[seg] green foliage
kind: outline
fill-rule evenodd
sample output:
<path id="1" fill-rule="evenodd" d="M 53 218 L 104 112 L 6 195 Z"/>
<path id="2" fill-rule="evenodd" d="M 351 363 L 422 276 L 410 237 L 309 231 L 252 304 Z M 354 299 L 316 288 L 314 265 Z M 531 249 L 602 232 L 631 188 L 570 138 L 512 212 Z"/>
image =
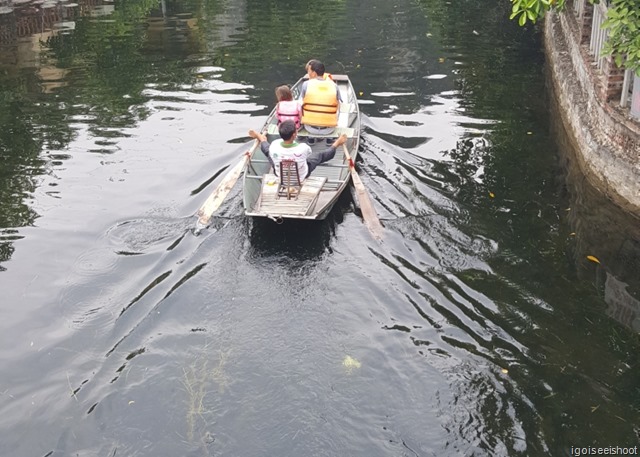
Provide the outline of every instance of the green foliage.
<path id="1" fill-rule="evenodd" d="M 518 22 L 520 26 L 524 26 L 528 20 L 533 23 L 536 23 L 538 19 L 542 18 L 546 12 L 552 9 L 563 10 L 565 6 L 565 0 L 511 0 L 512 6 L 512 12 L 510 16 L 510 20 L 518 17 Z"/>
<path id="2" fill-rule="evenodd" d="M 640 76 L 640 0 L 612 0 L 608 8 L 607 20 L 603 24 L 603 28 L 609 29 L 609 37 L 604 46 L 604 50 L 605 54 L 614 55 L 617 66 L 623 66 L 634 71 Z"/>
<path id="3" fill-rule="evenodd" d="M 609 0 L 607 18 L 602 27 L 609 30 L 609 36 L 602 49 L 606 55 L 614 55 L 617 66 L 623 66 L 634 71 L 640 76 L 640 0 Z M 566 0 L 511 0 L 512 8 L 511 19 L 517 19 L 520 26 L 524 26 L 528 20 L 534 24 L 549 10 L 563 11 Z M 588 0 L 592 3 L 599 3 L 599 0 Z"/>

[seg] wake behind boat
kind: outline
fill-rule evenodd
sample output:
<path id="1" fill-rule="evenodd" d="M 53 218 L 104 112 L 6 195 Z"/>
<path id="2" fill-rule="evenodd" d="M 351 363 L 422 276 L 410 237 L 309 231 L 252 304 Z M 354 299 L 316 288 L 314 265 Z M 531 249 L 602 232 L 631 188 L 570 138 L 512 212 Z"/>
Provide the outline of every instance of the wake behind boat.
<path id="1" fill-rule="evenodd" d="M 315 144 L 310 145 L 313 151 L 328 148 L 325 138 L 335 138 L 342 134 L 347 135 L 346 150 L 338 148 L 333 159 L 318 165 L 310 176 L 300 182 L 300 186 L 291 186 L 291 182 L 284 183 L 276 176 L 268 159 L 258 148 L 253 148 L 249 157 L 243 180 L 243 202 L 246 215 L 256 217 L 266 217 L 276 220 L 287 218 L 321 220 L 327 216 L 348 184 L 351 177 L 349 165 L 349 156 L 354 162 L 357 156 L 360 134 L 360 119 L 356 95 L 347 75 L 331 75 L 341 94 L 341 100 L 337 128 L 329 135 L 311 135 L 303 127 L 298 132 L 298 138 L 304 142 L 310 137 L 315 138 Z M 278 131 L 276 111 L 275 108 L 267 119 L 262 130 L 270 143 L 280 138 Z M 291 89 L 295 99 L 299 98 L 302 83 L 308 78 L 304 76 Z"/>

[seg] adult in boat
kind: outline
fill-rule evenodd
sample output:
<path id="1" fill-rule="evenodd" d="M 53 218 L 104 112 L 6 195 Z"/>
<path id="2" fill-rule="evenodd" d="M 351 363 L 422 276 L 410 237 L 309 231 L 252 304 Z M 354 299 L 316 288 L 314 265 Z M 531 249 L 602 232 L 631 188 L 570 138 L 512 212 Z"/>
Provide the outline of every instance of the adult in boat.
<path id="1" fill-rule="evenodd" d="M 307 131 L 313 135 L 325 135 L 333 133 L 338 122 L 339 104 L 341 100 L 340 93 L 337 85 L 333 81 L 325 72 L 325 67 L 323 63 L 314 59 L 307 63 L 306 68 L 309 79 L 302 84 L 300 95 L 302 102 L 302 123 Z"/>
<path id="2" fill-rule="evenodd" d="M 347 136 L 344 134 L 335 140 L 328 149 L 320 151 L 312 151 L 309 145 L 296 142 L 297 130 L 294 121 L 290 120 L 285 120 L 278 127 L 279 134 L 282 139 L 269 143 L 266 136 L 253 130 L 248 131 L 249 136 L 258 140 L 262 151 L 272 163 L 276 175 L 279 175 L 280 163 L 283 160 L 294 160 L 298 167 L 298 173 L 303 180 L 320 164 L 334 158 L 337 148 L 346 142 Z"/>
<path id="3" fill-rule="evenodd" d="M 310 65 L 315 62 L 320 62 L 315 59 L 310 59 L 305 66 L 305 71 L 308 75 L 309 71 Z M 323 77 L 325 79 L 329 78 L 329 79 L 333 80 L 333 78 L 332 74 L 326 71 L 326 67 L 325 70 Z"/>

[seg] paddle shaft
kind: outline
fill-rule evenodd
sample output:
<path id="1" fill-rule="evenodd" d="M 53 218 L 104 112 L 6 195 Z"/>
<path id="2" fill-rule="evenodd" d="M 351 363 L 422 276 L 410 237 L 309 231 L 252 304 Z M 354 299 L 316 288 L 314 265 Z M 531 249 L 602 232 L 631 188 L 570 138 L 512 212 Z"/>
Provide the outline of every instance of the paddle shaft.
<path id="1" fill-rule="evenodd" d="M 383 228 L 374 207 L 370 196 L 355 169 L 355 165 L 350 155 L 346 144 L 342 144 L 343 148 L 344 154 L 349 164 L 349 168 L 356 193 L 359 201 L 362 214 L 365 224 L 374 238 L 379 240 L 382 238 Z"/>
<path id="2" fill-rule="evenodd" d="M 256 140 L 250 150 L 243 155 L 239 162 L 230 169 L 222 180 L 197 212 L 198 220 L 197 225 L 204 228 L 208 223 L 213 213 L 218 209 L 237 181 L 244 170 L 251 156 L 258 146 L 260 141 Z"/>

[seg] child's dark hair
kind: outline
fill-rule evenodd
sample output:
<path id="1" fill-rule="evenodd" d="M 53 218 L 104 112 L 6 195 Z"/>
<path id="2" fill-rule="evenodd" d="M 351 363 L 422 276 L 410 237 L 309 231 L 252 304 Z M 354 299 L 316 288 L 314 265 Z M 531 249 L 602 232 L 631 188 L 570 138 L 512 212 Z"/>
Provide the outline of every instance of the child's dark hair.
<path id="1" fill-rule="evenodd" d="M 296 133 L 297 129 L 294 121 L 290 120 L 284 120 L 279 126 L 279 133 L 282 139 L 286 141 L 290 140 L 295 132 Z"/>
<path id="2" fill-rule="evenodd" d="M 282 85 L 280 86 L 279 86 L 275 89 L 275 93 L 278 101 L 288 101 L 293 100 L 293 95 L 288 85 Z"/>

